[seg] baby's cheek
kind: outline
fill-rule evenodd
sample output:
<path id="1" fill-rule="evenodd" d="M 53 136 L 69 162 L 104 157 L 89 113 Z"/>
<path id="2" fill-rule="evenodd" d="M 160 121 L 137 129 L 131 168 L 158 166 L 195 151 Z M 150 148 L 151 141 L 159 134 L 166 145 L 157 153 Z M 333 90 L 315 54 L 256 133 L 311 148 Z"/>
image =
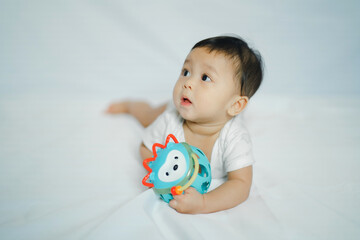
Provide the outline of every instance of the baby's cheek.
<path id="1" fill-rule="evenodd" d="M 217 99 L 216 101 L 217 97 L 215 96 L 199 96 L 198 100 L 201 104 L 203 108 L 203 110 L 207 111 L 211 111 L 212 109 L 217 107 Z"/>
<path id="2" fill-rule="evenodd" d="M 174 87 L 173 92 L 173 101 L 175 105 L 176 105 L 179 93 L 179 91 L 175 88 L 177 87 Z"/>
<path id="3" fill-rule="evenodd" d="M 173 97 L 175 101 L 175 98 L 179 98 L 180 97 L 181 87 L 179 81 L 175 84 L 173 91 Z"/>

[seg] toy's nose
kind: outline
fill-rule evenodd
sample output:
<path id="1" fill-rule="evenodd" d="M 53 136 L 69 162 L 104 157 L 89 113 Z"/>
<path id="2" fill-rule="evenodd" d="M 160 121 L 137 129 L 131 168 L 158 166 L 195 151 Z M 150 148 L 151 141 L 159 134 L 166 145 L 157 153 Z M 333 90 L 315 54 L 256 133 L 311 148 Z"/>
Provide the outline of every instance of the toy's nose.
<path id="1" fill-rule="evenodd" d="M 167 175 L 165 176 L 169 176 L 169 172 L 164 173 Z"/>

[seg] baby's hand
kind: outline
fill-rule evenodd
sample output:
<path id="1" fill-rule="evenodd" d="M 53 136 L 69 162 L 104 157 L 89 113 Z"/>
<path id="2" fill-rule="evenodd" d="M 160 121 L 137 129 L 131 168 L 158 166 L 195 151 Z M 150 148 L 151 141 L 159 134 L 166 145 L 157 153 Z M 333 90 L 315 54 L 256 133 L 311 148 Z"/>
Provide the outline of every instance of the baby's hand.
<path id="1" fill-rule="evenodd" d="M 186 190 L 185 189 L 185 194 L 177 195 L 174 196 L 174 199 L 169 202 L 170 207 L 171 207 L 177 211 L 177 212 L 182 213 L 194 214 L 201 213 L 205 206 L 205 203 L 204 196 L 197 191 L 197 190 L 192 187 L 191 187 Z"/>
<path id="2" fill-rule="evenodd" d="M 117 102 L 110 104 L 105 112 L 111 114 L 115 114 L 128 113 L 129 109 L 128 108 L 129 102 Z"/>

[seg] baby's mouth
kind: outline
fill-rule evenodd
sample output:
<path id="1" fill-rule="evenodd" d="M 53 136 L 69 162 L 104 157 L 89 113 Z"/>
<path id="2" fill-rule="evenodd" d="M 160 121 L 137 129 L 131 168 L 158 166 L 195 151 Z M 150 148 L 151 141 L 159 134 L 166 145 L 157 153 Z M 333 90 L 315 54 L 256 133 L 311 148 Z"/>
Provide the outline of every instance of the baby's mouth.
<path id="1" fill-rule="evenodd" d="M 182 97 L 181 100 L 181 105 L 187 106 L 192 104 L 192 103 L 188 98 L 184 97 Z"/>

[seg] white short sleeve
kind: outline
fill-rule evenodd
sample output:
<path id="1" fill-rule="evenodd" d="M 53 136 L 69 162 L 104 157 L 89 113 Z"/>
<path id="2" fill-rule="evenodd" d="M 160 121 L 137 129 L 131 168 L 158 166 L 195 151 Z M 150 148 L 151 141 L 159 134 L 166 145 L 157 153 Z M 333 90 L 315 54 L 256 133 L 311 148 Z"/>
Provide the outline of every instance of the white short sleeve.
<path id="1" fill-rule="evenodd" d="M 239 130 L 230 133 L 225 142 L 224 153 L 223 158 L 224 156 L 224 171 L 229 172 L 236 170 L 252 165 L 254 163 L 254 159 L 252 151 L 252 145 L 250 137 L 247 131 L 243 130 Z"/>
<path id="2" fill-rule="evenodd" d="M 252 151 L 252 145 L 249 133 L 243 124 L 242 116 L 238 115 L 226 123 L 224 127 L 221 131 L 219 137 L 215 143 L 213 150 L 211 163 L 213 176 L 215 178 L 221 178 L 226 177 L 227 173 L 233 171 L 252 165 L 255 162 Z"/>
<path id="3" fill-rule="evenodd" d="M 154 143 L 164 144 L 168 135 L 172 134 L 176 137 L 179 142 L 183 142 L 185 141 L 182 127 L 183 119 L 180 117 L 175 108 L 170 105 L 153 123 L 146 128 L 143 134 L 143 142 L 146 147 L 151 150 Z"/>
<path id="4" fill-rule="evenodd" d="M 164 127 L 166 123 L 166 114 L 163 113 L 150 125 L 145 129 L 143 136 L 143 142 L 146 147 L 150 150 L 152 149 L 152 145 L 155 143 L 161 143 L 164 141 L 165 131 L 166 130 Z"/>

